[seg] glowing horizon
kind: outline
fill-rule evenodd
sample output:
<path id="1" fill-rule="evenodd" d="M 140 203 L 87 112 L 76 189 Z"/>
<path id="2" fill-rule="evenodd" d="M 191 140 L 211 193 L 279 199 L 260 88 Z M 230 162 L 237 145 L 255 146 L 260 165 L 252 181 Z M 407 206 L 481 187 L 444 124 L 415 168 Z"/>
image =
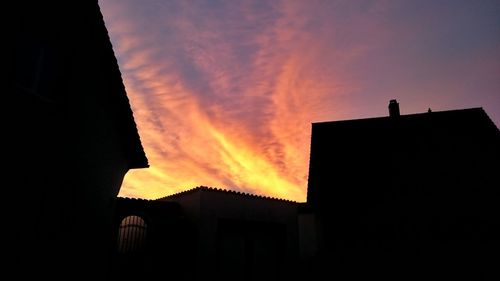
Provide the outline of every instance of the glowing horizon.
<path id="1" fill-rule="evenodd" d="M 151 168 L 128 171 L 119 196 L 157 198 L 202 185 L 304 202 L 306 198 L 311 122 L 385 116 L 389 99 L 397 98 L 403 114 L 427 111 L 428 107 L 441 110 L 482 106 L 498 125 L 500 120 L 500 40 L 494 36 L 500 29 L 495 11 L 500 11 L 500 5 L 449 2 L 438 4 L 405 1 L 239 1 L 140 1 L 100 0 L 100 5 L 117 58 L 144 148 L 150 163 Z"/>

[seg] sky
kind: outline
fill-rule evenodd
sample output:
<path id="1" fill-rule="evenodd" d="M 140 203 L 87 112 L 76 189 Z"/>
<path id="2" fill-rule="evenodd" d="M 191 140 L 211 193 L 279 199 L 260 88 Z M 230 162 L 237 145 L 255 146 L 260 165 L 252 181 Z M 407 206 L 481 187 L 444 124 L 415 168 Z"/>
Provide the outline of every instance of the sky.
<path id="1" fill-rule="evenodd" d="M 128 171 L 119 196 L 154 199 L 202 185 L 303 202 L 306 200 L 311 123 L 316 122 L 387 116 L 389 99 L 397 99 L 403 114 L 466 108 L 481 107 L 500 128 L 500 1 L 448 0 L 341 1 L 289 0 L 224 0 L 98 0 L 111 39 L 144 148 L 151 168 Z"/>

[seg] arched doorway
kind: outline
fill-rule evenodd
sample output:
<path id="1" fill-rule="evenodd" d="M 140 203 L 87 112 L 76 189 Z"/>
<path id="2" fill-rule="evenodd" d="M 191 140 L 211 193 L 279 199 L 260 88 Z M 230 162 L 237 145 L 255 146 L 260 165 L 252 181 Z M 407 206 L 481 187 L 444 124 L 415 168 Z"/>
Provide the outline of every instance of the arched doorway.
<path id="1" fill-rule="evenodd" d="M 141 252 L 145 250 L 146 243 L 147 227 L 146 221 L 142 217 L 134 215 L 131 215 L 124 218 L 121 222 L 119 227 L 118 236 L 118 241 L 117 248 L 118 252 L 122 254 L 133 253 Z"/>

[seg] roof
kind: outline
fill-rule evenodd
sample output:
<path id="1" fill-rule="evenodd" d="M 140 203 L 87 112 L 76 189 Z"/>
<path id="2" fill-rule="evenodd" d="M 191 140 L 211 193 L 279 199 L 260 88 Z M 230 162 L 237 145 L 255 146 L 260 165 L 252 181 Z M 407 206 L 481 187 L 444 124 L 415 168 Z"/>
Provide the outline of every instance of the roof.
<path id="1" fill-rule="evenodd" d="M 203 186 L 199 186 L 194 188 L 163 197 L 156 199 L 157 200 L 161 200 L 177 198 L 185 195 L 190 194 L 197 192 L 208 192 L 221 193 L 239 196 L 256 199 L 270 200 L 274 201 L 278 201 L 292 203 L 297 203 L 297 202 L 285 199 L 278 198 L 259 195 L 236 191 L 218 188 L 212 187 Z"/>
<path id="2" fill-rule="evenodd" d="M 123 148 L 129 168 L 148 168 L 148 161 L 141 142 L 114 51 L 97 0 L 90 1 L 30 1 L 29 4 L 23 2 L 15 3 L 11 10 L 16 16 L 12 23 L 16 30 L 16 36 L 23 36 L 23 32 L 27 32 L 31 36 L 49 45 L 54 51 L 59 52 L 58 61 L 53 64 L 65 71 L 76 69 L 80 71 L 93 71 L 98 78 L 93 80 L 94 84 L 102 87 L 103 91 L 96 94 L 103 105 L 104 110 L 108 110 L 110 117 L 116 127 L 120 144 Z M 72 61 L 71 56 L 78 53 L 82 54 L 78 59 L 85 59 L 85 56 L 92 56 L 95 60 L 92 65 L 97 65 L 98 69 L 85 69 L 83 65 L 73 68 L 73 63 L 78 63 L 77 60 Z M 78 72 L 78 81 L 90 78 Z"/>
<path id="3" fill-rule="evenodd" d="M 149 202 L 154 201 L 154 200 L 142 198 L 129 197 L 125 196 L 118 196 L 117 199 L 120 200 L 132 201 L 143 202 Z"/>
<path id="4" fill-rule="evenodd" d="M 117 60 L 115 56 L 108 32 L 106 28 L 102 14 L 98 5 L 98 1 L 94 0 L 94 6 L 96 10 L 95 14 L 98 15 L 96 21 L 99 23 L 96 26 L 97 37 L 101 40 L 106 52 L 103 57 L 106 61 L 102 62 L 112 70 L 112 79 L 115 84 L 113 88 L 117 91 L 111 91 L 115 96 L 113 97 L 116 105 L 118 106 L 118 120 L 121 120 L 119 129 L 125 143 L 125 147 L 130 169 L 137 168 L 145 168 L 149 167 L 148 160 L 145 154 L 130 105 L 119 68 Z"/>
<path id="5" fill-rule="evenodd" d="M 500 131 L 482 108 L 463 109 L 352 120 L 313 123 L 312 128 L 308 184 L 308 202 L 330 204 L 333 199 L 338 206 L 347 204 L 344 198 L 366 198 L 367 202 L 381 194 L 380 190 L 398 190 L 402 186 L 415 186 L 430 188 L 435 187 L 435 191 L 446 192 L 447 187 L 462 184 L 467 180 L 469 185 L 477 185 L 476 179 L 480 178 L 485 189 L 489 186 L 491 171 L 495 169 L 495 158 L 500 150 Z M 460 170 L 460 177 L 456 176 Z M 330 201 L 325 201 L 328 196 Z"/>
<path id="6" fill-rule="evenodd" d="M 439 125 L 445 122 L 459 123 L 462 125 L 466 125 L 470 124 L 472 120 L 479 120 L 485 127 L 494 128 L 498 131 L 498 129 L 494 123 L 489 117 L 483 109 L 480 107 L 478 108 L 473 108 L 442 111 L 434 111 L 430 112 L 404 115 L 392 117 L 388 116 L 384 117 L 380 117 L 359 119 L 345 120 L 321 122 L 317 122 L 313 123 L 313 127 L 335 126 L 338 127 L 365 126 L 376 126 L 376 125 L 394 121 L 408 123 L 423 123 Z"/>

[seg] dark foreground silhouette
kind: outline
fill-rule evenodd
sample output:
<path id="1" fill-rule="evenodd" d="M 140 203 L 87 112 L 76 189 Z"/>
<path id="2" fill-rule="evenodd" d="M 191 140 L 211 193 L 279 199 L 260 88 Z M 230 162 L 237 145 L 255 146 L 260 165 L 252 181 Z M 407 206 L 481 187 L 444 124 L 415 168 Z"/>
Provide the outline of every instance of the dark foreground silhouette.
<path id="1" fill-rule="evenodd" d="M 12 1 L 6 10 L 9 19 L 8 32 L 3 39 L 8 50 L 4 61 L 7 71 L 7 87 L 2 97 L 5 115 L 3 131 L 7 169 L 3 173 L 3 197 L 7 212 L 3 223 L 4 245 L 1 252 L 3 279 L 25 280 L 35 278 L 45 280 L 97 280 L 108 279 L 113 248 L 112 225 L 114 205 L 123 177 L 129 169 L 147 167 L 147 161 L 142 148 L 118 67 L 98 5 L 95 1 Z"/>
<path id="2" fill-rule="evenodd" d="M 24 279 L 31 278 L 58 280 L 153 280 L 163 279 L 186 280 L 287 280 L 300 278 L 308 280 L 465 280 L 500 280 L 497 268 L 500 256 L 499 195 L 499 130 L 481 108 L 401 115 L 397 100 L 390 101 L 388 117 L 317 123 L 312 124 L 312 135 L 307 204 L 201 187 L 154 201 L 116 198 L 124 176 L 129 169 L 148 167 L 117 64 L 97 1 L 34 1 L 12 5 L 12 33 L 7 34 L 7 92 L 3 97 L 4 104 L 12 113 L 6 119 L 3 135 L 6 141 L 4 205 L 8 211 L 3 224 L 6 237 L 2 254 L 4 278 Z"/>
<path id="3" fill-rule="evenodd" d="M 312 124 L 312 139 L 307 203 L 298 203 L 209 188 L 201 187 L 153 201 L 120 198 L 118 202 L 118 213 L 115 224 L 118 249 L 132 240 L 133 249 L 125 253 L 117 251 L 115 270 L 126 275 L 119 275 L 120 280 L 128 280 L 132 275 L 156 279 L 164 274 L 164 264 L 171 265 L 169 273 L 181 280 L 293 280 L 299 278 L 310 280 L 495 280 L 499 277 L 497 269 L 499 244 L 498 187 L 499 131 L 481 108 L 401 115 L 397 101 L 390 101 L 388 117 L 318 123 Z M 124 232 L 131 217 L 140 217 L 140 232 Z M 145 266 L 139 266 L 137 260 L 147 261 Z"/>
<path id="4" fill-rule="evenodd" d="M 326 273 L 346 279 L 357 280 L 379 276 L 383 279 L 402 280 L 466 280 L 499 277 L 494 265 L 498 263 L 500 219 L 498 215 L 500 140 L 498 129 L 481 108 L 477 108 L 407 115 L 400 115 L 398 103 L 394 99 L 389 105 L 390 117 L 319 123 L 313 124 L 308 192 L 308 204 L 314 209 L 321 237 L 315 272 Z"/>

